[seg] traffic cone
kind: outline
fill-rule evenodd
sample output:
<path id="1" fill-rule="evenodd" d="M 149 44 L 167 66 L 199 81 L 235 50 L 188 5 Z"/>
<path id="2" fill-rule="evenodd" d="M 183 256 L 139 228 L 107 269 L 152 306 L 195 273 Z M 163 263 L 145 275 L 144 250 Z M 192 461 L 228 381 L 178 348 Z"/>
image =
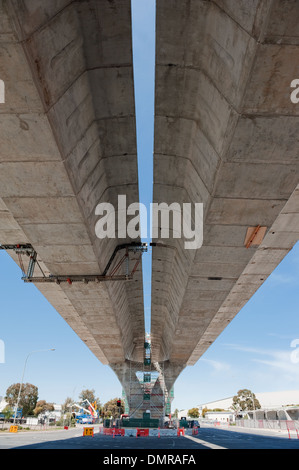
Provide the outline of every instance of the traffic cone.
<path id="1" fill-rule="evenodd" d="M 160 438 L 160 426 L 158 429 L 158 438 Z"/>

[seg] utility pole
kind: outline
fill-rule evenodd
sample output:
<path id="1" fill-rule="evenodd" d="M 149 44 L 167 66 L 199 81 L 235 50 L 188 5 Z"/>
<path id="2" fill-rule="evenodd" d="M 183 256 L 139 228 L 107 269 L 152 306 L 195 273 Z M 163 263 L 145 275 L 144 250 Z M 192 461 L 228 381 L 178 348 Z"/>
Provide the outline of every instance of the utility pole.
<path id="1" fill-rule="evenodd" d="M 23 370 L 22 377 L 18 394 L 17 402 L 15 411 L 13 424 L 15 425 L 16 418 L 19 404 L 21 393 L 24 377 L 26 365 L 28 360 L 29 356 L 34 353 L 48 351 L 55 351 L 55 349 L 51 348 L 53 349 L 39 350 L 35 351 L 31 351 L 27 356 L 24 365 Z"/>

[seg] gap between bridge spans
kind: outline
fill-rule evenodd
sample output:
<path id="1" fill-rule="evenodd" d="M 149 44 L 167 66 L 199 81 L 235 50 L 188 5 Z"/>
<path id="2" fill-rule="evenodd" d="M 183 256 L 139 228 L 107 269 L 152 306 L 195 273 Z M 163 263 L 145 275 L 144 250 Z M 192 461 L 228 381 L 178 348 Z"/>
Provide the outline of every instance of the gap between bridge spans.
<path id="1" fill-rule="evenodd" d="M 155 66 L 156 44 L 156 0 L 131 0 L 132 42 L 135 105 L 138 171 L 139 201 L 144 204 L 148 209 L 153 200 L 153 168 L 154 134 L 155 96 Z M 142 259 L 143 294 L 144 292 L 144 316 L 145 332 L 151 333 L 151 287 L 152 255 L 151 251 Z M 150 234 L 144 235 L 144 228 L 146 220 L 143 213 L 140 215 L 141 235 L 141 241 L 150 244 L 151 240 Z"/>

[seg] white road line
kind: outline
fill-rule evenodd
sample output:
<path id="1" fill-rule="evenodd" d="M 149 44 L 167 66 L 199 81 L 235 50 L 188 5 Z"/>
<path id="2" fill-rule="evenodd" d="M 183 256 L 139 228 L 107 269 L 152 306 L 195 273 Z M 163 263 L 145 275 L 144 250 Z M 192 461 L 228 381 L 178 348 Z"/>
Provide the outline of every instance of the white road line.
<path id="1" fill-rule="evenodd" d="M 205 446 L 212 449 L 227 449 L 224 447 L 222 447 L 212 443 L 210 443 L 206 441 L 199 439 L 198 439 L 194 437 L 185 435 L 184 437 L 197 443 Z"/>

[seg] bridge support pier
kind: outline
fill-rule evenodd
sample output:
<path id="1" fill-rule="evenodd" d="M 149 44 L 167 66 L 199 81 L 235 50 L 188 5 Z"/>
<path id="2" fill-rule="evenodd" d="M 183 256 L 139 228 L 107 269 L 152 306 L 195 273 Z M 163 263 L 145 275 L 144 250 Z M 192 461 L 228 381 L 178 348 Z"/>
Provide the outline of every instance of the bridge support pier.
<path id="1" fill-rule="evenodd" d="M 129 416 L 132 418 L 142 419 L 145 413 L 150 413 L 150 418 L 161 420 L 162 426 L 166 412 L 166 407 L 171 399 L 170 392 L 176 379 L 185 366 L 185 364 L 173 364 L 168 361 L 160 362 L 139 362 L 126 360 L 125 362 L 112 364 L 109 365 L 116 374 L 122 385 L 126 395 L 129 408 Z"/>

